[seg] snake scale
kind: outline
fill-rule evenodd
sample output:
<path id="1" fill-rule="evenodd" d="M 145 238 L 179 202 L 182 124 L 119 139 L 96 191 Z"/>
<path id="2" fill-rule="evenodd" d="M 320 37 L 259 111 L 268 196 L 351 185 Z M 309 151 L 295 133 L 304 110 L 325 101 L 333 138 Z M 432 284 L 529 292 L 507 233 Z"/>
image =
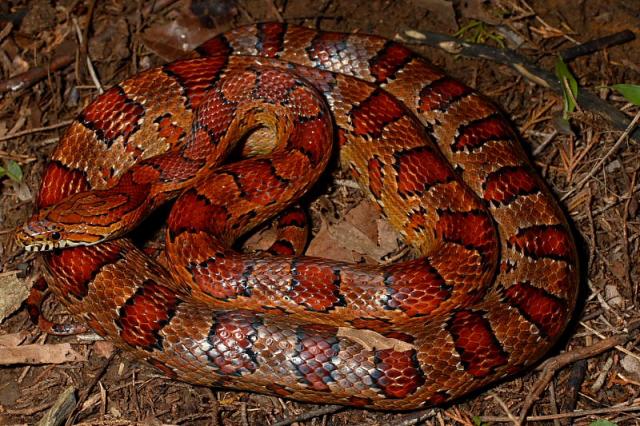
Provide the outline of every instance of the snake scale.
<path id="1" fill-rule="evenodd" d="M 97 332 L 173 377 L 191 383 L 259 392 L 298 400 L 391 410 L 404 410 L 448 402 L 526 368 L 544 355 L 562 334 L 575 306 L 578 283 L 578 252 L 566 218 L 541 178 L 535 173 L 508 120 L 488 101 L 402 45 L 377 36 L 326 32 L 276 22 L 233 29 L 204 43 L 188 58 L 147 70 L 117 84 L 91 103 L 65 132 L 45 171 L 35 216 L 17 231 L 17 240 L 29 250 L 42 251 L 48 284 L 65 306 Z M 321 176 L 335 149 L 340 163 L 419 257 L 390 265 L 351 264 L 300 255 L 300 245 L 282 237 L 276 242 L 278 254 L 238 252 L 232 245 L 248 231 L 293 205 Z M 124 237 L 156 207 L 176 197 L 167 226 L 165 263 L 157 263 Z M 296 212 L 281 219 L 284 229 L 301 230 L 305 223 Z"/>

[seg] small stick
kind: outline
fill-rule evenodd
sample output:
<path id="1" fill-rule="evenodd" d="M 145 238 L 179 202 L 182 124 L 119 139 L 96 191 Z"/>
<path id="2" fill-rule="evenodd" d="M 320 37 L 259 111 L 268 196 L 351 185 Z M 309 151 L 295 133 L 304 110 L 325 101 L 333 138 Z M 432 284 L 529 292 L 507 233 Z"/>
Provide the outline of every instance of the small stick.
<path id="1" fill-rule="evenodd" d="M 0 142 L 27 135 L 40 132 L 51 130 L 67 126 L 73 122 L 73 120 L 66 120 L 47 126 L 39 127 L 27 129 L 23 131 L 17 132 L 0 137 Z"/>
<path id="2" fill-rule="evenodd" d="M 640 411 L 640 406 L 619 406 L 617 407 L 610 407 L 597 409 L 583 410 L 577 410 L 570 412 L 556 414 L 531 416 L 526 417 L 525 421 L 547 421 L 557 419 L 564 419 L 587 416 L 606 414 L 615 414 L 619 413 Z M 511 420 L 507 417 L 493 416 L 480 416 L 479 419 L 484 422 L 508 422 Z"/>
<path id="3" fill-rule="evenodd" d="M 36 67 L 31 69 L 12 78 L 0 82 L 0 93 L 11 91 L 13 92 L 30 87 L 34 84 L 43 79 L 51 72 L 57 71 L 65 67 L 73 62 L 75 58 L 73 55 L 61 55 L 53 59 L 48 67 Z"/>
<path id="4" fill-rule="evenodd" d="M 542 364 L 542 373 L 524 402 L 520 412 L 519 422 L 523 423 L 527 414 L 533 403 L 537 400 L 548 384 L 553 378 L 556 372 L 565 366 L 579 360 L 589 358 L 600 354 L 612 348 L 617 347 L 625 343 L 634 337 L 635 333 L 631 333 L 613 336 L 598 342 L 590 346 L 581 348 L 568 352 L 566 352 L 549 359 Z"/>
<path id="5" fill-rule="evenodd" d="M 91 391 L 97 384 L 103 376 L 114 358 L 118 351 L 114 350 L 109 357 L 104 363 L 91 382 L 85 389 L 80 396 L 73 409 L 69 414 L 66 420 L 65 426 L 69 426 L 73 424 L 84 403 L 89 396 Z"/>
<path id="6" fill-rule="evenodd" d="M 95 71 L 95 70 L 87 48 L 87 52 L 84 52 L 83 55 L 86 59 L 87 69 L 92 80 L 96 88 L 101 95 L 104 91 Z M 72 19 L 76 32 L 79 43 L 83 46 L 85 45 L 85 41 L 77 20 L 74 16 Z"/>
<path id="7" fill-rule="evenodd" d="M 294 423 L 308 420 L 325 415 L 335 413 L 345 408 L 345 407 L 338 405 L 329 405 L 319 409 L 308 411 L 295 417 L 286 418 L 275 423 L 271 426 L 288 426 Z"/>
<path id="8" fill-rule="evenodd" d="M 404 33 L 410 38 L 404 43 L 432 46 L 443 50 L 451 54 L 484 59 L 509 66 L 528 79 L 537 84 L 550 89 L 556 93 L 562 96 L 562 84 L 553 73 L 543 69 L 534 64 L 527 58 L 509 49 L 500 49 L 481 44 L 468 43 L 454 37 L 438 33 L 409 31 Z M 628 128 L 630 120 L 616 108 L 582 87 L 577 101 L 580 107 L 586 110 L 597 112 L 607 119 L 615 129 L 622 131 Z M 635 140 L 640 141 L 640 130 L 630 131 L 630 137 Z"/>
<path id="9" fill-rule="evenodd" d="M 609 47 L 629 42 L 635 39 L 635 36 L 633 32 L 627 29 L 616 33 L 589 41 L 563 50 L 560 54 L 563 60 L 568 61 L 580 56 L 584 56 Z"/>
<path id="10" fill-rule="evenodd" d="M 420 424 L 426 420 L 435 416 L 436 411 L 433 409 L 425 410 L 410 414 L 405 419 L 398 423 L 394 423 L 390 426 L 411 426 L 415 425 Z"/>
<path id="11" fill-rule="evenodd" d="M 598 162 L 583 179 L 582 179 L 567 193 L 559 199 L 563 201 L 566 199 L 572 194 L 581 188 L 596 172 L 613 153 L 615 153 L 621 144 L 626 141 L 627 136 L 633 132 L 637 124 L 640 119 L 640 112 L 638 112 L 622 134 L 618 139 L 614 145 Z"/>

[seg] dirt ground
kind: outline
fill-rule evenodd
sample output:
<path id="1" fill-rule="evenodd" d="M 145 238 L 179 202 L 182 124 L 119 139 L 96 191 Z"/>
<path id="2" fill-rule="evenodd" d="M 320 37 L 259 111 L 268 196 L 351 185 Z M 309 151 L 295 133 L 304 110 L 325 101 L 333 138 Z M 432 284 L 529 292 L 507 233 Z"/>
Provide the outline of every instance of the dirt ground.
<path id="1" fill-rule="evenodd" d="M 6 317 L 0 325 L 0 353 L 8 354 L 29 343 L 29 353 L 11 363 L 0 358 L 0 424 L 35 424 L 52 406 L 65 389 L 72 388 L 79 399 L 66 424 L 128 425 L 133 424 L 254 425 L 280 424 L 319 425 L 510 424 L 519 414 L 524 401 L 543 375 L 538 370 L 524 374 L 450 406 L 410 413 L 386 413 L 347 408 L 315 406 L 266 396 L 197 387 L 168 379 L 151 368 L 89 335 L 65 337 L 44 336 L 30 321 L 22 302 L 25 289 L 39 275 L 38 255 L 24 253 L 13 241 L 13 229 L 32 213 L 43 168 L 66 124 L 98 94 L 97 81 L 105 88 L 143 69 L 174 59 L 216 33 L 247 23 L 280 20 L 330 30 L 373 33 L 390 38 L 408 38 L 406 31 L 443 33 L 518 52 L 552 73 L 557 55 L 578 44 L 629 28 L 637 39 L 568 61 L 582 91 L 590 91 L 631 120 L 640 110 L 607 85 L 640 82 L 640 2 L 625 0 L 606 1 L 442 0 L 356 1 L 322 0 L 152 1 L 5 0 L 0 5 L 0 165 L 12 172 L 0 179 L 0 288 Z M 585 271 L 580 305 L 574 323 L 553 356 L 568 352 L 570 359 L 543 388 L 529 413 L 531 420 L 548 424 L 588 424 L 600 418 L 621 425 L 640 425 L 640 339 L 626 332 L 638 321 L 640 221 L 638 213 L 640 154 L 638 139 L 625 138 L 610 152 L 623 133 L 593 109 L 581 108 L 570 116 L 570 130 L 561 124 L 562 97 L 506 65 L 484 59 L 454 55 L 432 47 L 413 47 L 450 73 L 494 100 L 515 122 L 538 168 L 559 198 L 569 193 L 562 203 L 570 215 L 581 243 Z M 386 253 L 398 251 L 396 235 L 370 217 L 372 209 L 339 176 L 313 199 L 314 238 L 310 250 L 353 261 L 377 261 Z M 57 321 L 70 321 L 61 304 L 49 297 L 44 308 Z M 340 241 L 339 235 L 353 235 L 355 229 L 368 238 Z M 19 88 L 7 86 L 17 75 L 25 84 Z M 56 357 L 81 359 L 74 362 L 53 363 Z M 51 66 L 39 79 L 32 70 Z M 87 56 L 96 72 L 93 78 L 88 71 Z M 327 231 L 335 225 L 340 232 Z"/>

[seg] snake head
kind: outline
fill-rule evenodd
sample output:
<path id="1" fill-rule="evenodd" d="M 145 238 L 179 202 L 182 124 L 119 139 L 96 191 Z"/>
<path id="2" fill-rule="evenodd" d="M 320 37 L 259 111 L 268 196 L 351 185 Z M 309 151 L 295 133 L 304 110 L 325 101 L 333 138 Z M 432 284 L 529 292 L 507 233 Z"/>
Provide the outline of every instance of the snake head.
<path id="1" fill-rule="evenodd" d="M 71 230 L 60 224 L 47 219 L 45 210 L 35 215 L 23 225 L 16 229 L 15 237 L 18 244 L 22 246 L 27 251 L 39 252 L 40 251 L 50 251 L 55 249 L 85 245 L 90 245 L 99 242 L 99 238 L 85 233 L 81 230 Z"/>
<path id="2" fill-rule="evenodd" d="M 60 226 L 45 219 L 39 219 L 35 216 L 16 230 L 15 238 L 19 245 L 25 248 L 26 251 L 48 251 L 66 246 L 65 240 L 62 240 L 63 230 Z"/>

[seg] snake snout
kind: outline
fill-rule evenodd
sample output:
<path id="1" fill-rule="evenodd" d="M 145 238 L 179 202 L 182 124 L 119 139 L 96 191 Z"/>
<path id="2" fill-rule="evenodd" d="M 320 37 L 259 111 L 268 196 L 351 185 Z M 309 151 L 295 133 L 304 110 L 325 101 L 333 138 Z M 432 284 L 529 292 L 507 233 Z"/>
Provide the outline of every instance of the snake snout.
<path id="1" fill-rule="evenodd" d="M 51 222 L 40 220 L 34 220 L 32 219 L 16 230 L 15 236 L 16 242 L 27 251 L 49 251 L 67 246 L 64 239 L 63 241 L 61 230 Z"/>

